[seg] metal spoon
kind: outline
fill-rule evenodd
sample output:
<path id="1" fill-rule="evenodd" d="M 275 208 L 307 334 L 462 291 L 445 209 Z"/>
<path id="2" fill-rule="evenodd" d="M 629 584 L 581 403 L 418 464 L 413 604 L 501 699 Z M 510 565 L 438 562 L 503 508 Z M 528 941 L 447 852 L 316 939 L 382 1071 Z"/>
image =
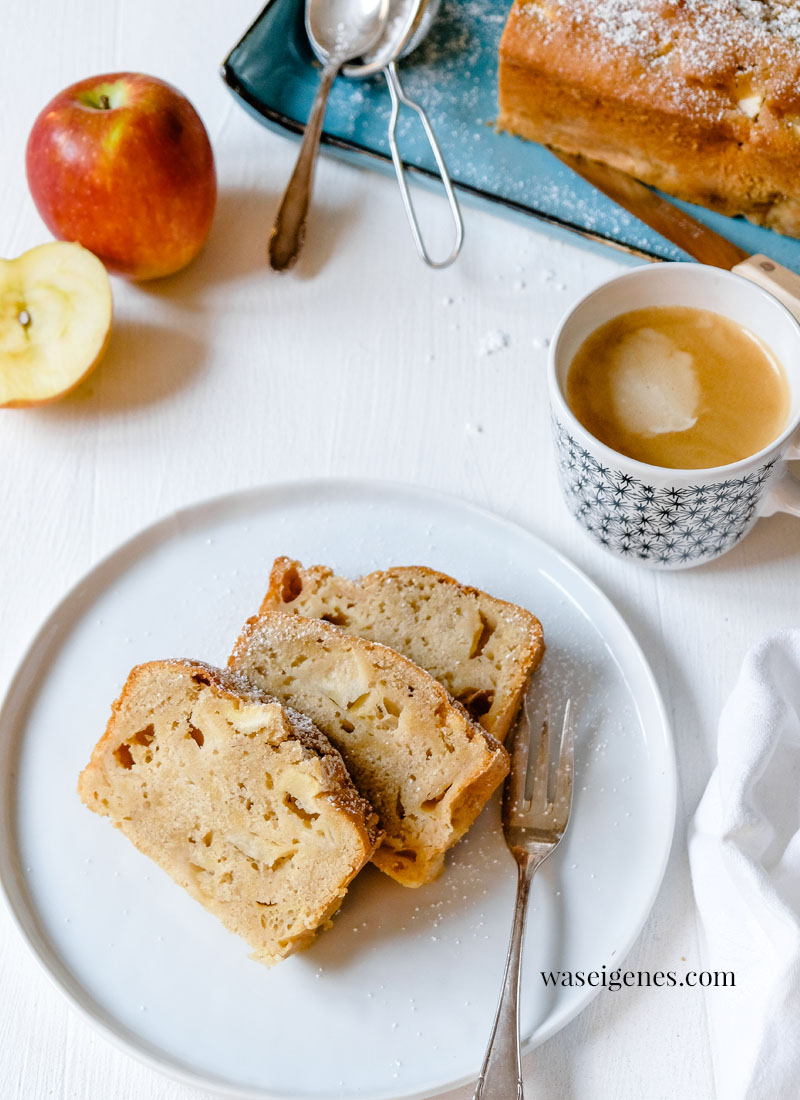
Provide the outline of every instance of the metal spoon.
<path id="1" fill-rule="evenodd" d="M 444 158 L 427 115 L 422 107 L 407 96 L 401 84 L 396 61 L 414 51 L 427 35 L 439 9 L 440 0 L 391 0 L 389 18 L 384 34 L 372 51 L 361 58 L 360 62 L 346 66 L 343 70 L 344 77 L 362 79 L 383 71 L 390 91 L 392 107 L 389 126 L 389 141 L 392 158 L 405 210 L 418 253 L 425 263 L 434 268 L 442 268 L 450 265 L 459 254 L 463 241 L 463 220 Z M 442 260 L 432 260 L 423 240 L 406 179 L 405 168 L 397 142 L 397 129 L 401 104 L 415 112 L 420 121 L 434 156 L 449 204 L 455 232 L 454 242 L 449 254 Z"/>
<path id="2" fill-rule="evenodd" d="M 360 79 L 381 73 L 391 61 L 407 56 L 417 48 L 428 34 L 441 6 L 441 0 L 390 0 L 388 18 L 383 34 L 376 44 L 356 62 L 347 65 L 343 70 L 344 77 Z"/>
<path id="3" fill-rule="evenodd" d="M 268 247 L 269 264 L 277 272 L 291 267 L 302 249 L 313 181 L 314 167 L 329 93 L 336 76 L 345 63 L 366 53 L 378 43 L 384 32 L 389 12 L 389 0 L 306 0 L 305 13 L 306 30 L 313 50 L 324 66 L 320 83 L 307 123 L 296 165 L 283 197 L 273 228 Z"/>

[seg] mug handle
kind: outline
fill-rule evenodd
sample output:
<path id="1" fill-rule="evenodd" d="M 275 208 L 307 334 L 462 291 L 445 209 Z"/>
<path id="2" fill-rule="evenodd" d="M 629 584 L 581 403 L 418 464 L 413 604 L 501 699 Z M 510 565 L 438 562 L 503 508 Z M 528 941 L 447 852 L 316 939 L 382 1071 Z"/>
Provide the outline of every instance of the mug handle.
<path id="1" fill-rule="evenodd" d="M 770 516 L 778 512 L 784 512 L 800 517 L 800 481 L 790 473 L 784 460 L 781 469 L 765 496 L 758 513 L 762 517 Z M 800 435 L 796 435 L 783 457 L 786 460 L 800 459 Z"/>
<path id="2" fill-rule="evenodd" d="M 739 264 L 731 268 L 734 275 L 741 275 L 750 282 L 762 287 L 787 308 L 796 321 L 800 321 L 800 276 L 765 256 L 764 255 L 749 256 Z"/>
<path id="3" fill-rule="evenodd" d="M 743 277 L 767 290 L 783 304 L 792 313 L 796 320 L 800 321 L 800 276 L 764 255 L 757 254 L 749 257 L 732 268 L 732 272 Z"/>
<path id="4" fill-rule="evenodd" d="M 800 276 L 764 255 L 755 254 L 730 269 L 735 273 L 762 287 L 776 297 L 800 322 Z M 759 509 L 759 516 L 769 516 L 781 511 L 800 516 L 800 482 L 791 475 L 784 464 Z M 783 458 L 788 459 L 800 459 L 800 434 L 794 438 Z"/>

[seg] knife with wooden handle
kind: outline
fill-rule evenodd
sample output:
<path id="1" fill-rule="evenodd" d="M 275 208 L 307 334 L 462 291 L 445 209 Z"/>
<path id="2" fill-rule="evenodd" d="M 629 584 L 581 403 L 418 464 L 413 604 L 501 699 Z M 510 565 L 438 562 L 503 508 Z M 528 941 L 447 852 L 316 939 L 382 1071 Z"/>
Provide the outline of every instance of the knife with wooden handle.
<path id="1" fill-rule="evenodd" d="M 763 254 L 751 255 L 691 216 L 633 177 L 617 169 L 581 156 L 565 153 L 552 149 L 553 153 L 567 166 L 622 207 L 700 262 L 732 271 L 757 284 L 771 293 L 789 309 L 796 319 L 800 320 L 800 276 Z"/>

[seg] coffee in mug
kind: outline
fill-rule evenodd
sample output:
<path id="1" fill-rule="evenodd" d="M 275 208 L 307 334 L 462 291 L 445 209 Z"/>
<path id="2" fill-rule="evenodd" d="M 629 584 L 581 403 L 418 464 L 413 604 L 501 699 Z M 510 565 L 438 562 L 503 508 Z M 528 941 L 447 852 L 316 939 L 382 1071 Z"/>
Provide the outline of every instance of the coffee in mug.
<path id="1" fill-rule="evenodd" d="M 783 367 L 766 344 L 745 327 L 719 313 L 686 306 L 652 306 L 622 313 L 605 322 L 585 339 L 572 360 L 566 379 L 566 399 L 573 413 L 590 434 L 615 451 L 649 465 L 677 469 L 705 469 L 735 463 L 762 450 L 782 433 L 790 413 L 791 390 Z"/>

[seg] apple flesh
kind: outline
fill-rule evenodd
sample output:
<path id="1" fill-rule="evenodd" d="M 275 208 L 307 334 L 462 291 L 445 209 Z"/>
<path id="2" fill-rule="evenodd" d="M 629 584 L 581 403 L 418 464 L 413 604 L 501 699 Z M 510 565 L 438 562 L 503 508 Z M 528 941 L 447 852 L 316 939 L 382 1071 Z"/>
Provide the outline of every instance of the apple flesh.
<path id="1" fill-rule="evenodd" d="M 75 243 L 51 242 L 32 249 L 13 260 L 0 260 L 0 407 L 19 407 L 42 404 L 55 400 L 76 386 L 94 367 L 101 358 L 109 338 L 112 316 L 112 299 L 109 278 L 105 267 L 93 254 Z"/>
<path id="2" fill-rule="evenodd" d="M 31 195 L 44 222 L 57 239 L 79 242 L 98 256 L 109 270 L 140 280 L 165 276 L 185 267 L 200 251 L 210 230 L 216 199 L 216 179 L 212 149 L 204 125 L 189 101 L 174 87 L 154 77 L 131 73 L 117 73 L 88 78 L 61 91 L 37 116 L 27 142 L 26 171 Z"/>

